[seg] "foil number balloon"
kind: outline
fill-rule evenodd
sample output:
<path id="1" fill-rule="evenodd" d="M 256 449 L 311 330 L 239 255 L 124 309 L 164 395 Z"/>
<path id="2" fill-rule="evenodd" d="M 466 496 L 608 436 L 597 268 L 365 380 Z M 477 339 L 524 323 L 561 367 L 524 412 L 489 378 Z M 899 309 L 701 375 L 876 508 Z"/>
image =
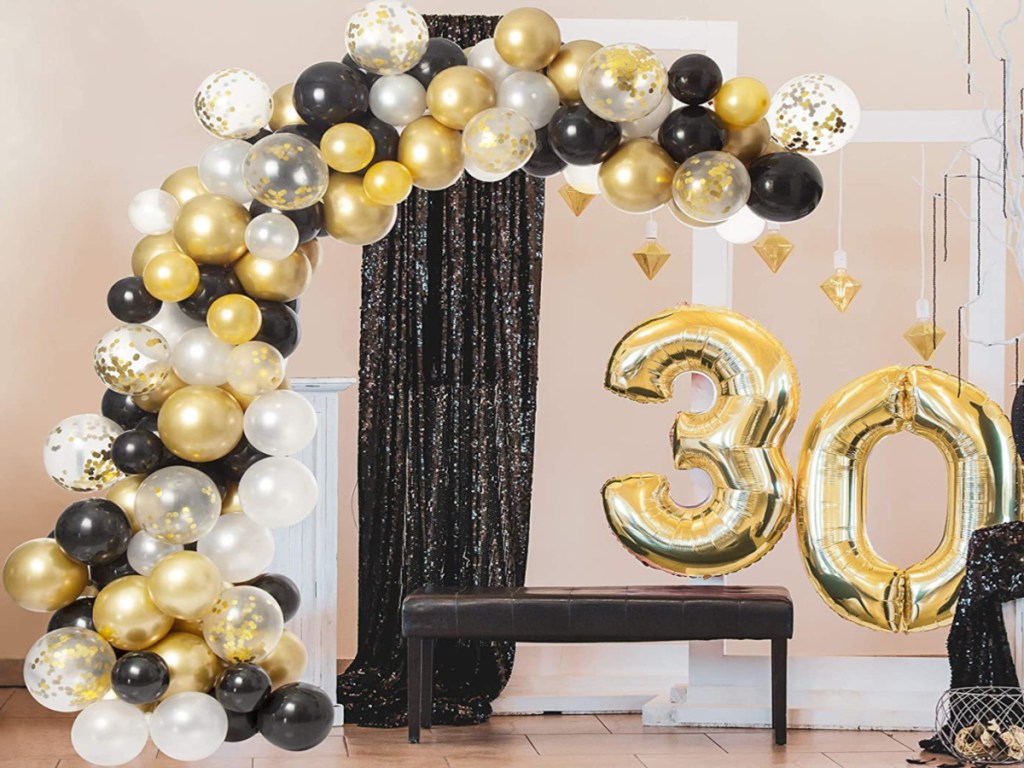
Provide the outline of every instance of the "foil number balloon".
<path id="1" fill-rule="evenodd" d="M 607 481 L 603 489 L 605 513 L 614 532 L 629 550 L 646 564 L 682 575 L 706 577 L 734 572 L 759 560 L 781 539 L 792 514 L 794 495 L 792 474 L 781 449 L 795 419 L 799 399 L 795 368 L 779 341 L 755 322 L 729 310 L 684 305 L 646 319 L 619 342 L 608 365 L 605 387 L 615 393 L 640 402 L 662 402 L 671 399 L 673 380 L 682 372 L 697 371 L 710 377 L 719 395 L 709 412 L 677 414 L 672 442 L 677 469 L 703 468 L 711 477 L 716 487 L 708 501 L 695 507 L 680 507 L 671 498 L 666 477 L 649 473 L 620 476 Z"/>
<path id="2" fill-rule="evenodd" d="M 969 539 L 976 529 L 1017 519 L 1017 465 L 1009 421 L 998 405 L 975 387 L 947 373 L 923 366 L 884 368 L 861 377 L 835 393 L 817 414 L 805 439 L 800 462 L 797 524 L 804 561 L 813 584 L 826 603 L 841 616 L 867 628 L 907 632 L 933 629 L 951 621 L 965 570 Z M 902 430 L 919 435 L 936 444 L 947 462 L 949 482 L 948 503 L 944 536 L 933 553 L 905 570 L 886 561 L 873 549 L 867 534 L 865 516 L 866 459 L 871 450 L 882 438 Z"/>

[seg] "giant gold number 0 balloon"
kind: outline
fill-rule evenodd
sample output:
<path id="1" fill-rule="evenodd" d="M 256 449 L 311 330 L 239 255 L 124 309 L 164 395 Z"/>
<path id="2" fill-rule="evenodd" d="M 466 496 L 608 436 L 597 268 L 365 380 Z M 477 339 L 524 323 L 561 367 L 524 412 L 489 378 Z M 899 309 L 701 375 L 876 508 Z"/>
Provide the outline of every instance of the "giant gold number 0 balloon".
<path id="1" fill-rule="evenodd" d="M 717 399 L 709 411 L 701 413 L 680 412 L 676 417 L 673 440 L 675 464 L 678 469 L 702 468 L 710 475 L 716 488 L 707 502 L 695 507 L 680 507 L 671 498 L 666 477 L 650 473 L 625 475 L 608 480 L 603 489 L 605 512 L 611 527 L 627 549 L 649 565 L 683 575 L 706 577 L 734 572 L 759 560 L 779 541 L 791 519 L 794 493 L 792 474 L 781 450 L 795 419 L 799 398 L 795 369 L 790 358 L 777 339 L 755 322 L 729 310 L 683 305 L 648 318 L 624 337 L 615 348 L 608 366 L 605 385 L 612 392 L 640 402 L 662 402 L 671 399 L 674 378 L 692 370 L 709 376 L 717 391 Z"/>
<path id="2" fill-rule="evenodd" d="M 1018 462 L 1014 453 L 1010 423 L 998 405 L 975 387 L 947 373 L 923 366 L 884 368 L 861 377 L 835 393 L 816 415 L 804 443 L 800 463 L 797 520 L 801 548 L 810 579 L 825 602 L 842 617 L 868 628 L 908 632 L 932 629 L 952 621 L 965 566 L 970 535 L 977 529 L 1017 519 Z M 948 501 L 944 537 L 931 555 L 905 570 L 886 561 L 873 548 L 866 530 L 865 497 L 867 458 L 872 448 L 884 437 L 904 430 L 928 439 L 939 448 L 948 465 Z"/>

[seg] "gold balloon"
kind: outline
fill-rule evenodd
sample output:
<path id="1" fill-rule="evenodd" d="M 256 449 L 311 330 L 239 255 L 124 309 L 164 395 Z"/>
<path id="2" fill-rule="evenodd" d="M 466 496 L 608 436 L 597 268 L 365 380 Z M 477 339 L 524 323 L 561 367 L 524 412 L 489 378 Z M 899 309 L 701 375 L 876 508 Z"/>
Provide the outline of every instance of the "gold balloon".
<path id="1" fill-rule="evenodd" d="M 209 307 L 206 318 L 209 329 L 218 338 L 230 344 L 241 344 L 251 340 L 259 333 L 262 323 L 262 315 L 259 306 L 250 297 L 240 294 L 227 294 L 216 299 Z"/>
<path id="2" fill-rule="evenodd" d="M 228 484 L 227 490 L 222 500 L 221 514 L 235 514 L 243 511 L 241 505 L 238 487 L 237 483 Z"/>
<path id="3" fill-rule="evenodd" d="M 27 541 L 14 549 L 7 557 L 3 569 L 3 586 L 17 605 L 26 610 L 37 612 L 51 612 L 70 604 L 81 594 L 89 581 L 86 566 L 67 557 L 53 539 L 40 538 Z"/>
<path id="4" fill-rule="evenodd" d="M 132 399 L 134 403 L 147 412 L 154 413 L 158 412 L 169 396 L 187 385 L 175 374 L 172 368 L 166 375 L 157 388 L 140 395 L 134 395 Z"/>
<path id="5" fill-rule="evenodd" d="M 133 533 L 137 533 L 141 528 L 135 514 L 135 496 L 141 483 L 145 480 L 146 475 L 139 474 L 127 476 L 107 490 L 106 498 L 119 506 L 129 519 Z"/>
<path id="6" fill-rule="evenodd" d="M 764 118 L 770 105 L 771 96 L 766 86 L 759 80 L 747 77 L 736 77 L 725 82 L 715 96 L 713 102 L 715 112 L 727 125 L 739 127 L 749 126 Z"/>
<path id="7" fill-rule="evenodd" d="M 314 239 L 304 243 L 300 244 L 297 249 L 301 253 L 306 257 L 309 263 L 312 273 L 315 273 L 319 267 L 322 253 L 322 250 L 318 239 Z"/>
<path id="8" fill-rule="evenodd" d="M 771 550 L 783 535 L 793 512 L 794 488 L 792 473 L 783 453 L 784 442 L 795 421 L 800 398 L 794 364 L 778 340 L 759 324 L 731 310 L 682 305 L 648 318 L 628 333 L 617 345 L 608 364 L 605 386 L 614 393 L 644 404 L 671 400 L 674 379 L 680 374 L 693 371 L 707 375 L 718 397 L 706 413 L 678 412 L 672 439 L 676 469 L 703 469 L 716 486 L 707 501 L 693 507 L 678 506 L 671 498 L 668 478 L 654 473 L 631 474 L 610 479 L 603 488 L 605 512 L 610 525 L 625 547 L 646 564 L 688 577 L 707 577 L 731 573 L 753 564 Z"/>
<path id="9" fill-rule="evenodd" d="M 257 395 L 251 395 L 243 393 L 231 386 L 230 383 L 226 382 L 219 387 L 232 396 L 239 404 L 243 411 L 247 409 L 252 402 L 259 396 Z"/>
<path id="10" fill-rule="evenodd" d="M 308 656 L 305 646 L 299 637 L 285 628 L 280 640 L 272 652 L 258 663 L 269 675 L 274 689 L 286 684 L 299 681 L 306 668 Z"/>
<path id="11" fill-rule="evenodd" d="M 326 162 L 333 170 L 348 173 L 354 173 L 367 167 L 373 158 L 375 151 L 375 143 L 373 137 L 367 129 L 355 123 L 341 123 L 332 126 L 324 133 L 320 143 L 321 152 Z"/>
<path id="12" fill-rule="evenodd" d="M 769 126 L 766 119 L 762 119 L 752 124 L 744 127 L 726 126 L 726 139 L 723 150 L 733 155 L 743 163 L 748 164 L 763 154 L 771 139 Z"/>
<path id="13" fill-rule="evenodd" d="M 293 97 L 294 83 L 286 83 L 273 92 L 272 97 L 273 107 L 269 122 L 270 131 L 276 131 L 283 127 L 291 125 L 304 125 L 304 121 L 296 110 Z"/>
<path id="14" fill-rule="evenodd" d="M 255 299 L 283 302 L 290 301 L 302 295 L 310 284 L 312 277 L 312 269 L 309 262 L 302 252 L 297 250 L 284 259 L 276 260 L 261 259 L 248 252 L 234 264 L 234 271 L 247 294 Z"/>
<path id="15" fill-rule="evenodd" d="M 445 126 L 429 115 L 416 120 L 405 127 L 399 139 L 398 162 L 408 169 L 412 177 L 414 186 L 428 190 L 441 190 L 456 183 L 464 168 L 464 155 L 460 133 Z"/>
<path id="16" fill-rule="evenodd" d="M 443 70 L 436 75 L 427 88 L 426 101 L 432 117 L 438 122 L 451 129 L 462 130 L 473 116 L 484 110 L 495 106 L 497 98 L 495 86 L 489 77 L 482 71 L 466 65 L 458 65 Z"/>
<path id="17" fill-rule="evenodd" d="M 811 582 L 828 606 L 842 617 L 861 626 L 893 632 L 926 631 L 952 622 L 964 574 L 970 537 L 976 529 L 1018 519 L 1018 467 L 1011 426 L 1001 408 L 982 391 L 950 374 L 925 366 L 892 366 L 864 375 L 835 392 L 815 415 L 804 441 L 799 468 L 797 522 L 802 554 Z M 865 489 L 869 453 L 881 439 L 900 432 L 911 432 L 937 445 L 947 464 L 948 500 L 943 538 L 931 555 L 906 569 L 887 561 L 872 547 L 867 530 Z M 938 478 L 920 478 L 919 482 L 936 482 Z"/>
<path id="18" fill-rule="evenodd" d="M 670 200 L 666 207 L 667 207 L 674 218 L 681 223 L 692 228 L 707 228 L 717 226 L 717 222 L 704 222 L 696 220 L 680 210 L 673 200 Z"/>
<path id="19" fill-rule="evenodd" d="M 223 663 L 209 648 L 201 637 L 188 630 L 171 631 L 167 636 L 147 650 L 157 654 L 164 660 L 170 670 L 170 684 L 162 700 L 181 692 L 207 692 L 212 688 L 224 667 Z"/>
<path id="20" fill-rule="evenodd" d="M 580 75 L 583 65 L 590 56 L 603 47 L 600 43 L 589 40 L 576 40 L 562 45 L 554 59 L 548 66 L 546 72 L 547 76 L 555 86 L 562 103 L 579 103 L 582 99 L 579 86 Z"/>
<path id="21" fill-rule="evenodd" d="M 220 594 L 222 581 L 219 569 L 209 558 L 200 553 L 186 550 L 173 553 L 163 558 L 153 567 L 148 580 L 149 591 L 153 601 L 161 611 L 176 619 L 189 620 L 199 620 L 209 612 Z"/>
<path id="22" fill-rule="evenodd" d="M 168 638 L 176 632 L 186 632 L 201 637 L 203 633 L 201 620 L 189 620 L 175 619 L 171 632 L 168 636 Z"/>
<path id="23" fill-rule="evenodd" d="M 363 178 L 350 174 L 332 173 L 323 201 L 323 219 L 325 228 L 332 237 L 352 245 L 365 245 L 375 242 L 388 234 L 397 219 L 397 208 L 392 205 L 380 205 L 371 201 L 364 191 Z"/>
<path id="24" fill-rule="evenodd" d="M 376 163 L 369 168 L 363 178 L 363 184 L 364 192 L 371 201 L 380 205 L 396 205 L 404 201 L 411 193 L 413 182 L 412 176 L 408 169 L 399 162 L 386 160 Z"/>
<path id="25" fill-rule="evenodd" d="M 539 70 L 549 65 L 555 58 L 559 52 L 561 44 L 561 34 L 557 22 L 546 12 L 538 8 L 526 7 L 513 10 L 503 16 L 496 26 L 494 34 L 495 47 L 502 59 L 516 69 L 525 70 Z"/>
<path id="26" fill-rule="evenodd" d="M 644 213 L 653 211 L 671 200 L 672 183 L 676 165 L 669 154 L 655 142 L 648 139 L 633 139 L 625 142 L 601 166 L 599 173 L 599 185 L 601 192 L 612 206 L 623 211 L 633 213 Z"/>
<path id="27" fill-rule="evenodd" d="M 240 204 L 228 197 L 216 194 L 203 194 L 190 200 L 182 206 L 174 225 L 173 235 L 180 248 L 199 263 L 225 265 L 234 262 L 246 253 L 244 234 L 250 219 L 248 211 Z"/>
<path id="28" fill-rule="evenodd" d="M 160 610 L 150 596 L 146 578 L 138 575 L 131 575 L 117 579 L 103 588 L 96 598 L 93 608 L 93 621 L 97 632 L 112 645 L 123 650 L 143 650 L 154 644 L 168 633 L 173 623 L 173 618 Z"/>
<path id="29" fill-rule="evenodd" d="M 200 275 L 196 262 L 184 254 L 176 251 L 168 251 L 153 257 L 146 266 L 143 272 L 143 280 L 146 290 L 156 298 L 166 302 L 178 302 L 189 297 L 198 288 Z"/>
<path id="30" fill-rule="evenodd" d="M 165 252 L 182 252 L 171 233 L 166 233 L 159 235 L 149 235 L 142 238 L 134 248 L 131 259 L 132 272 L 135 276 L 142 277 L 144 273 L 145 268 L 154 257 Z"/>
<path id="31" fill-rule="evenodd" d="M 201 385 L 185 386 L 171 395 L 159 411 L 158 420 L 159 435 L 166 448 L 178 457 L 195 462 L 210 462 L 223 457 L 237 445 L 243 434 L 243 410 L 232 396 L 219 387 Z"/>
<path id="32" fill-rule="evenodd" d="M 200 179 L 197 167 L 192 166 L 179 169 L 166 178 L 160 188 L 175 197 L 179 204 L 183 205 L 193 198 L 208 193 Z"/>

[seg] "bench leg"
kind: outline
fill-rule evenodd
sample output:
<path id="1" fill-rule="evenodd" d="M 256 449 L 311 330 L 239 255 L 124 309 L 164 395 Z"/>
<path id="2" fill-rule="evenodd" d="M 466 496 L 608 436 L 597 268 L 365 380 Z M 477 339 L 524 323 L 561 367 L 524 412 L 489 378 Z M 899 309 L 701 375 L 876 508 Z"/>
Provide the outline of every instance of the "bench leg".
<path id="1" fill-rule="evenodd" d="M 778 638 L 771 641 L 771 676 L 772 698 L 772 722 L 776 745 L 785 745 L 787 740 L 787 638 Z"/>
<path id="2" fill-rule="evenodd" d="M 432 712 L 434 665 L 434 650 L 436 642 L 434 638 L 425 638 L 423 642 L 421 676 L 421 727 L 428 729 L 432 729 Z"/>
<path id="3" fill-rule="evenodd" d="M 424 639 L 420 637 L 407 637 L 408 650 L 407 661 L 408 731 L 409 742 L 414 744 L 419 742 L 421 725 L 424 669 L 423 661 Z"/>

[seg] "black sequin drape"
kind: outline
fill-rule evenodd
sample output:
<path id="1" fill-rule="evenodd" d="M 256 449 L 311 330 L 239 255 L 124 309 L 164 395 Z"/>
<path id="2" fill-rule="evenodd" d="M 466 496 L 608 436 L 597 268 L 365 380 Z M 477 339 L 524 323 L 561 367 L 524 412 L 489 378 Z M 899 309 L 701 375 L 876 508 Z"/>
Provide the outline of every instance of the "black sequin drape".
<path id="1" fill-rule="evenodd" d="M 345 706 L 347 722 L 389 727 L 406 723 L 406 646 L 401 634 L 400 603 L 407 592 L 425 585 L 522 585 L 525 573 L 532 476 L 544 196 L 543 181 L 518 172 L 501 182 L 483 183 L 467 177 L 444 192 L 415 191 L 400 207 L 397 225 L 386 239 L 363 250 L 359 391 L 359 633 L 357 658 L 338 682 L 339 701 Z M 442 725 L 483 722 L 511 673 L 515 646 L 508 643 L 438 642 L 433 721 Z M 427 16 L 431 33 L 467 46 L 492 35 L 497 16 Z"/>

